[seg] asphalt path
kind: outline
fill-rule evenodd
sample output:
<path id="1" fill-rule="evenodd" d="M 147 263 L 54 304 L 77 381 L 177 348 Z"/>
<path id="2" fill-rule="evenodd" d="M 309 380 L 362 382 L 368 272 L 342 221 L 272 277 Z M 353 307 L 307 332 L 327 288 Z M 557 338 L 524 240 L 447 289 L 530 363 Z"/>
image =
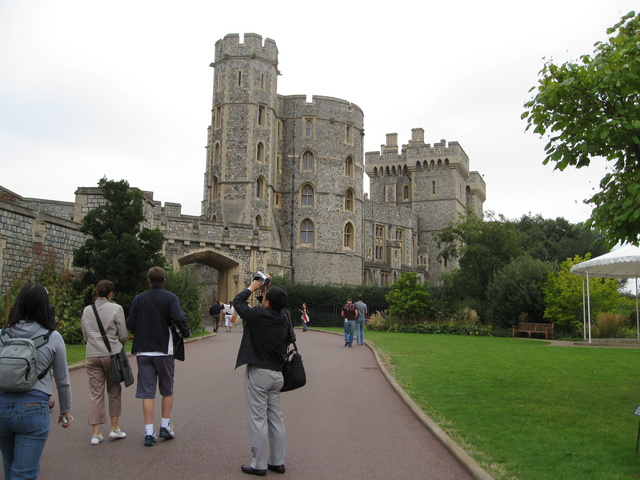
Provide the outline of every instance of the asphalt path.
<path id="1" fill-rule="evenodd" d="M 469 471 L 418 418 L 391 386 L 378 366 L 374 352 L 366 346 L 345 347 L 341 336 L 310 330 L 306 332 L 297 331 L 299 349 L 302 354 L 307 375 L 307 385 L 301 389 L 282 394 L 282 407 L 287 433 L 286 472 L 283 476 L 269 471 L 267 476 L 302 480 L 412 479 L 461 480 L 473 478 Z M 160 480 L 245 479 L 253 477 L 240 472 L 240 465 L 251 461 L 244 406 L 243 389 L 244 367 L 233 370 L 242 332 L 241 327 L 235 327 L 229 334 L 220 329 L 217 335 L 186 343 L 186 362 L 176 362 L 175 396 L 171 422 L 175 427 L 176 439 L 160 441 L 153 447 L 143 446 L 144 429 L 141 400 L 135 398 L 135 384 L 123 390 L 123 413 L 120 423 L 128 438 L 113 441 L 108 439 L 108 425 L 103 426 L 104 443 L 90 446 L 91 430 L 87 423 L 88 401 L 88 379 L 84 368 L 71 370 L 74 421 L 68 430 L 56 425 L 57 415 L 52 415 L 52 428 L 42 457 L 40 479 L 99 480 L 115 478 Z M 160 396 L 154 408 L 156 429 L 160 420 Z M 129 357 L 136 372 L 135 357 Z"/>

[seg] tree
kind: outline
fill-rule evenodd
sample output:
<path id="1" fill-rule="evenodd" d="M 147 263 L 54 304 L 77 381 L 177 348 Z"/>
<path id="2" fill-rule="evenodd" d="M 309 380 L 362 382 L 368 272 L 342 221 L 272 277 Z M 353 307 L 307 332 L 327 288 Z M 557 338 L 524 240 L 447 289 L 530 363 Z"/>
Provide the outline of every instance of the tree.
<path id="1" fill-rule="evenodd" d="M 638 245 L 640 232 L 640 43 L 640 16 L 631 11 L 606 32 L 611 37 L 605 42 L 596 42 L 593 56 L 583 55 L 578 62 L 569 62 L 559 65 L 549 60 L 542 68 L 538 85 L 530 89 L 536 93 L 525 105 L 526 110 L 521 116 L 527 120 L 527 130 L 533 127 L 533 131 L 541 136 L 549 135 L 545 150 L 544 164 L 555 163 L 555 169 L 563 170 L 568 166 L 579 168 L 588 166 L 594 157 L 603 157 L 612 163 L 611 169 L 600 182 L 600 190 L 584 202 L 594 206 L 591 217 L 586 224 L 600 230 L 609 247 L 621 241 Z"/>
<path id="2" fill-rule="evenodd" d="M 408 320 L 408 323 L 412 323 L 417 320 L 422 320 L 429 316 L 431 312 L 431 304 L 430 295 L 425 286 L 419 284 L 416 272 L 406 272 L 400 276 L 398 280 L 392 285 L 391 290 L 385 297 L 389 305 L 389 314 L 395 317 L 400 317 Z"/>
<path id="3" fill-rule="evenodd" d="M 549 274 L 548 278 L 543 287 L 544 298 L 546 306 L 544 316 L 552 323 L 556 323 L 561 329 L 568 333 L 573 333 L 582 328 L 584 307 L 583 296 L 584 292 L 582 278 L 569 272 L 572 266 L 589 259 L 591 255 L 587 255 L 584 259 L 577 255 L 562 263 L 558 272 Z M 618 283 L 615 279 L 589 278 L 591 313 L 593 318 L 597 313 L 614 312 L 625 303 L 623 298 L 618 291 Z"/>
<path id="4" fill-rule="evenodd" d="M 523 215 L 520 219 L 514 222 L 514 226 L 519 233 L 521 244 L 525 252 L 535 259 L 539 259 L 543 261 L 552 261 L 559 264 L 568 258 L 577 255 L 583 256 L 590 252 L 593 257 L 607 253 L 609 249 L 605 248 L 599 235 L 591 229 L 586 228 L 583 223 L 572 224 L 565 219 L 560 217 L 555 219 L 545 219 L 539 215 Z"/>
<path id="5" fill-rule="evenodd" d="M 144 219 L 143 204 L 143 194 L 138 188 L 130 188 L 128 182 L 122 180 L 117 182 L 102 178 L 97 185 L 103 190 L 105 203 L 91 210 L 83 219 L 80 231 L 90 236 L 83 245 L 74 252 L 74 265 L 86 269 L 84 281 L 85 285 L 95 285 L 100 279 L 109 279 L 115 284 L 117 292 L 117 300 L 127 312 L 134 295 L 147 288 L 146 273 L 153 266 L 164 266 L 166 261 L 160 252 L 165 238 L 158 229 L 140 228 Z"/>
<path id="6" fill-rule="evenodd" d="M 538 259 L 534 259 L 527 254 L 515 258 L 507 265 L 496 273 L 487 290 L 487 295 L 492 325 L 507 328 L 517 324 L 521 314 L 526 314 L 529 321 L 538 322 L 543 321 L 545 308 L 542 287 L 550 272 L 554 271 L 558 266 L 552 262 L 544 262 Z"/>
<path id="7" fill-rule="evenodd" d="M 446 260 L 459 259 L 459 273 L 449 276 L 449 280 L 452 284 L 452 290 L 459 292 L 463 297 L 480 299 L 483 303 L 486 299 L 486 290 L 495 273 L 506 265 L 514 258 L 523 253 L 517 232 L 511 223 L 506 221 L 503 217 L 496 221 L 489 212 L 486 221 L 472 214 L 467 215 L 462 222 L 448 226 L 437 234 L 438 247 L 442 249 L 438 257 Z M 474 306 L 482 316 L 482 309 Z"/>

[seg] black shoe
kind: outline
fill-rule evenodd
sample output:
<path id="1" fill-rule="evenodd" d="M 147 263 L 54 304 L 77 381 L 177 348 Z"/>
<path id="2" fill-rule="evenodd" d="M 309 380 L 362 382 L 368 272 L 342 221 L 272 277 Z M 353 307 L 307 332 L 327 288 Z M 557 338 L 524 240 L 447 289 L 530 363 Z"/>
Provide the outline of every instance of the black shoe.
<path id="1" fill-rule="evenodd" d="M 346 346 L 344 347 L 348 346 L 348 342 L 345 342 L 344 346 Z"/>
<path id="2" fill-rule="evenodd" d="M 284 474 L 285 472 L 285 466 L 283 465 L 274 465 L 268 464 L 268 469 L 275 472 L 280 474 Z"/>
<path id="3" fill-rule="evenodd" d="M 251 474 L 261 476 L 266 476 L 267 470 L 265 469 L 256 469 L 250 466 L 244 465 L 242 465 L 241 468 L 242 472 L 247 474 Z"/>

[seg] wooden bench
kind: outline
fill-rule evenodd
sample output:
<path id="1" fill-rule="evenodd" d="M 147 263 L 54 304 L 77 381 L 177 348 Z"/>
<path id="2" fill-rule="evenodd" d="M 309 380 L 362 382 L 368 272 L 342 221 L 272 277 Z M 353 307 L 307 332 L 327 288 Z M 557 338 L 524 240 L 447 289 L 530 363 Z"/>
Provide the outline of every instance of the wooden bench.
<path id="1" fill-rule="evenodd" d="M 516 327 L 512 327 L 512 337 L 516 337 L 516 333 L 527 333 L 530 339 L 532 334 L 544 334 L 545 339 L 549 339 L 549 334 L 553 340 L 554 336 L 554 324 L 542 323 L 521 323 Z"/>

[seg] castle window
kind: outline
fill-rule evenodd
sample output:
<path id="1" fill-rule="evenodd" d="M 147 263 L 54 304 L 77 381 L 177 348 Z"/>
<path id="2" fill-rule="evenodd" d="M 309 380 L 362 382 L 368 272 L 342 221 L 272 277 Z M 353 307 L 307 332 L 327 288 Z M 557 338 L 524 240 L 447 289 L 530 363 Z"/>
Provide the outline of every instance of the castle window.
<path id="1" fill-rule="evenodd" d="M 257 161 L 260 162 L 264 162 L 265 160 L 265 148 L 263 143 L 259 142 L 257 146 Z"/>
<path id="2" fill-rule="evenodd" d="M 218 184 L 218 180 L 215 176 L 213 179 L 213 181 L 212 200 L 216 200 L 218 198 L 219 192 Z"/>
<path id="3" fill-rule="evenodd" d="M 279 174 L 280 173 L 282 172 L 282 157 L 281 155 L 277 155 L 276 160 L 276 170 Z"/>
<path id="4" fill-rule="evenodd" d="M 436 195 L 436 181 L 432 181 L 432 194 Z"/>
<path id="5" fill-rule="evenodd" d="M 217 106 L 216 108 L 215 119 L 215 127 L 216 129 L 221 127 L 221 106 Z"/>
<path id="6" fill-rule="evenodd" d="M 351 125 L 346 125 L 345 140 L 346 144 L 353 145 L 353 126 Z"/>
<path id="7" fill-rule="evenodd" d="M 261 199 L 264 197 L 264 180 L 261 176 L 256 180 L 255 187 L 256 198 Z"/>
<path id="8" fill-rule="evenodd" d="M 302 167 L 302 171 L 308 172 L 312 172 L 314 168 L 314 158 L 312 153 L 308 151 L 306 151 L 303 155 Z"/>
<path id="9" fill-rule="evenodd" d="M 259 215 L 257 215 L 253 220 L 253 229 L 257 231 L 258 227 L 263 225 L 263 221 L 261 216 Z"/>
<path id="10" fill-rule="evenodd" d="M 354 245 L 355 242 L 354 237 L 355 237 L 354 232 L 354 227 L 352 223 L 348 222 L 345 226 L 343 232 L 343 246 L 352 250 L 355 250 Z"/>
<path id="11" fill-rule="evenodd" d="M 353 212 L 354 210 L 354 193 L 352 189 L 348 189 L 345 194 L 344 205 L 344 210 Z"/>
<path id="12" fill-rule="evenodd" d="M 300 232 L 300 244 L 308 246 L 313 246 L 314 242 L 314 226 L 310 219 L 306 219 L 301 223 Z"/>
<path id="13" fill-rule="evenodd" d="M 409 185 L 404 185 L 403 188 L 403 200 L 409 200 L 410 198 L 410 189 Z"/>
<path id="14" fill-rule="evenodd" d="M 219 163 L 220 161 L 220 143 L 218 142 L 216 142 L 214 149 L 214 161 L 215 163 Z"/>
<path id="15" fill-rule="evenodd" d="M 468 186 L 466 186 L 465 191 L 465 198 L 466 206 L 468 209 L 471 205 L 471 198 L 470 187 Z"/>
<path id="16" fill-rule="evenodd" d="M 276 208 L 281 209 L 282 207 L 282 195 L 278 193 L 279 194 L 275 194 L 275 206 Z"/>
<path id="17" fill-rule="evenodd" d="M 313 123 L 311 120 L 307 119 L 305 123 L 305 133 L 306 137 L 312 137 L 313 133 Z"/>
<path id="18" fill-rule="evenodd" d="M 406 259 L 405 236 L 405 231 L 402 229 L 396 228 L 395 236 L 400 248 L 400 257 L 399 259 L 401 264 L 406 264 Z"/>
<path id="19" fill-rule="evenodd" d="M 265 74 L 261 74 L 260 79 L 260 88 L 264 90 L 265 88 Z"/>
<path id="20" fill-rule="evenodd" d="M 314 192 L 312 186 L 307 184 L 302 187 L 301 192 L 301 207 L 313 207 L 314 201 Z"/>
<path id="21" fill-rule="evenodd" d="M 354 172 L 353 159 L 351 156 L 348 156 L 345 161 L 345 176 L 349 177 L 353 177 Z"/>
<path id="22" fill-rule="evenodd" d="M 242 84 L 242 71 L 238 71 L 238 84 L 236 85 L 241 86 Z"/>
<path id="23" fill-rule="evenodd" d="M 385 261 L 385 250 L 386 246 L 385 239 L 385 226 L 376 224 L 374 232 L 374 261 Z"/>
<path id="24" fill-rule="evenodd" d="M 258 109 L 258 125 L 263 126 L 265 126 L 266 122 L 265 118 L 266 116 L 266 110 L 264 106 L 259 106 Z"/>

